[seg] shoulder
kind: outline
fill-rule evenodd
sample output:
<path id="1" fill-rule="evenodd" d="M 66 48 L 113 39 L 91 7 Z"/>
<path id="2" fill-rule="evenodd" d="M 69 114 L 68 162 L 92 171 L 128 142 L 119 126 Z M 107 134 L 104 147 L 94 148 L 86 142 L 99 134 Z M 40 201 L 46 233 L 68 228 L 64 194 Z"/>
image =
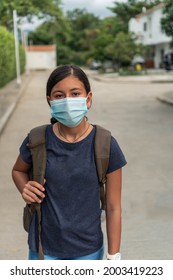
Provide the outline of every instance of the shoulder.
<path id="1" fill-rule="evenodd" d="M 96 124 L 94 126 L 97 133 L 105 134 L 110 135 L 111 135 L 111 131 L 107 129 L 106 128 Z"/>
<path id="2" fill-rule="evenodd" d="M 122 146 L 121 148 L 119 142 L 114 136 L 111 136 L 111 140 L 110 151 L 111 154 L 118 153 L 123 154 L 122 150 Z"/>
<path id="3" fill-rule="evenodd" d="M 107 146 L 110 145 L 111 139 L 111 132 L 105 128 L 99 125 L 94 125 L 95 129 L 95 138 L 99 144 L 101 142 L 106 144 Z"/>
<path id="4" fill-rule="evenodd" d="M 28 135 L 29 141 L 31 144 L 32 146 L 32 142 L 36 143 L 37 145 L 37 143 L 45 141 L 47 134 L 50 133 L 51 129 L 50 131 L 51 125 L 49 124 L 45 124 L 43 125 L 42 125 L 35 127 L 31 129 Z"/>
<path id="5" fill-rule="evenodd" d="M 119 149 L 120 147 L 120 146 L 117 139 L 113 136 L 111 136 L 111 148 L 115 149 Z"/>
<path id="6" fill-rule="evenodd" d="M 118 169 L 121 168 L 127 164 L 127 162 L 123 152 L 117 140 L 112 136 L 111 137 L 110 153 L 109 164 L 108 173 L 109 173 Z"/>
<path id="7" fill-rule="evenodd" d="M 39 136 L 37 135 L 41 134 L 45 134 L 47 130 L 51 125 L 49 124 L 45 124 L 43 125 L 37 126 L 31 129 L 29 133 L 29 135 Z"/>
<path id="8" fill-rule="evenodd" d="M 43 139 L 46 139 L 48 131 L 50 130 L 51 125 L 44 125 L 40 126 L 32 128 L 24 139 L 19 149 L 20 154 L 23 160 L 28 163 L 31 163 L 31 155 L 30 148 L 36 144 L 40 142 L 38 141 L 46 141 Z M 46 135 L 44 136 L 43 137 L 43 132 Z M 40 134 L 41 131 L 42 137 Z"/>

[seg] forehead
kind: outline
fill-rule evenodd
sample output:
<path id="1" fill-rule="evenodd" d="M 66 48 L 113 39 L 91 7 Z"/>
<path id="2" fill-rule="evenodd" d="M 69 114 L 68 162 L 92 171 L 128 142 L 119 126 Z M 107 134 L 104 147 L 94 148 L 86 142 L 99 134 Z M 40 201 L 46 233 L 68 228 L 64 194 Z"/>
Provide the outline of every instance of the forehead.
<path id="1" fill-rule="evenodd" d="M 73 76 L 69 76 L 60 81 L 56 84 L 55 85 L 52 90 L 54 89 L 59 90 L 57 89 L 62 90 L 67 90 L 75 88 L 75 89 L 79 88 L 77 89 L 83 89 L 81 90 L 85 89 L 83 82 L 80 81 L 77 77 Z"/>

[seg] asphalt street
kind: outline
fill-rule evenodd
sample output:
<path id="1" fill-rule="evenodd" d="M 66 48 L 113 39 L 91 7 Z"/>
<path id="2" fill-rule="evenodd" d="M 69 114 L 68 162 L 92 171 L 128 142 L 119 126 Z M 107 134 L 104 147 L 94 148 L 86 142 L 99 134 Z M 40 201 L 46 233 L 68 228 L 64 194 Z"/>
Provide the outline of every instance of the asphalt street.
<path id="1" fill-rule="evenodd" d="M 173 206 L 172 200 L 173 194 L 173 174 L 172 170 L 173 154 L 173 107 L 158 101 L 158 98 L 172 91 L 172 81 L 167 80 L 163 83 L 156 81 L 152 83 L 147 79 L 120 79 L 110 76 L 100 76 L 90 71 L 88 73 L 91 83 L 93 94 L 93 104 L 88 116 L 90 122 L 99 124 L 111 130 L 113 135 L 119 143 L 126 157 L 128 164 L 123 170 L 122 209 L 122 217 L 123 225 L 121 250 L 123 259 L 173 259 L 173 224 L 172 220 Z M 45 88 L 47 79 L 49 75 L 49 71 L 32 72 L 17 100 L 17 105 L 13 109 L 0 135 L 0 189 L 1 193 L 0 200 L 0 259 L 12 260 L 27 259 L 27 236 L 22 227 L 22 211 L 24 203 L 11 178 L 11 169 L 18 154 L 19 147 L 23 139 L 32 127 L 49 122 L 50 112 L 45 97 Z M 105 233 L 105 222 L 102 227 Z"/>

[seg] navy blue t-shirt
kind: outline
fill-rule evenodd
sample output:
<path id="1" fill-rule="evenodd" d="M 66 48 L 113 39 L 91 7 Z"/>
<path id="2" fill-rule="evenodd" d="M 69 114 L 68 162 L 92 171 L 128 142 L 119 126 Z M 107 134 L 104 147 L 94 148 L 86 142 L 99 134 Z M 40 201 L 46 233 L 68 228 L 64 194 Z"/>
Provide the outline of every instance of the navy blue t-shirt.
<path id="1" fill-rule="evenodd" d="M 57 256 L 61 258 L 78 257 L 90 254 L 100 249 L 103 243 L 103 236 L 101 228 L 100 213 L 100 192 L 94 156 L 94 145 L 95 127 L 85 139 L 75 143 L 68 143 L 59 139 L 54 133 L 51 125 L 48 125 L 46 132 L 47 160 L 45 177 L 46 181 L 45 186 L 45 197 L 42 203 L 42 242 L 44 254 L 48 255 Z M 110 159 L 107 173 L 112 172 L 122 167 L 126 164 L 125 158 L 116 140 L 112 137 L 111 142 Z M 34 217 L 31 224 L 28 238 L 29 248 L 34 251 L 37 251 L 36 217 Z M 23 160 L 27 163 L 32 163 L 30 151 L 26 145 L 28 142 L 28 135 L 20 146 L 20 154 Z"/>

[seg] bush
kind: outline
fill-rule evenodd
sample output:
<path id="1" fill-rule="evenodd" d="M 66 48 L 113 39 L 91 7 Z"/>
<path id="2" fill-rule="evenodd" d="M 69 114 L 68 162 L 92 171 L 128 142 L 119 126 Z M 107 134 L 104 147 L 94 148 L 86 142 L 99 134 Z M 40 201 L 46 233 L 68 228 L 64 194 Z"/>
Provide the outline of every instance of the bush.
<path id="1" fill-rule="evenodd" d="M 15 50 L 15 45 L 14 38 L 13 34 L 8 31 L 7 30 L 5 27 L 0 26 L 0 70 L 1 68 L 0 75 L 0 87 L 2 87 L 10 81 L 14 79 L 16 76 L 16 69 Z M 20 46 L 19 45 L 20 57 L 20 61 L 21 73 L 23 73 L 25 69 L 25 53 L 24 49 Z"/>

